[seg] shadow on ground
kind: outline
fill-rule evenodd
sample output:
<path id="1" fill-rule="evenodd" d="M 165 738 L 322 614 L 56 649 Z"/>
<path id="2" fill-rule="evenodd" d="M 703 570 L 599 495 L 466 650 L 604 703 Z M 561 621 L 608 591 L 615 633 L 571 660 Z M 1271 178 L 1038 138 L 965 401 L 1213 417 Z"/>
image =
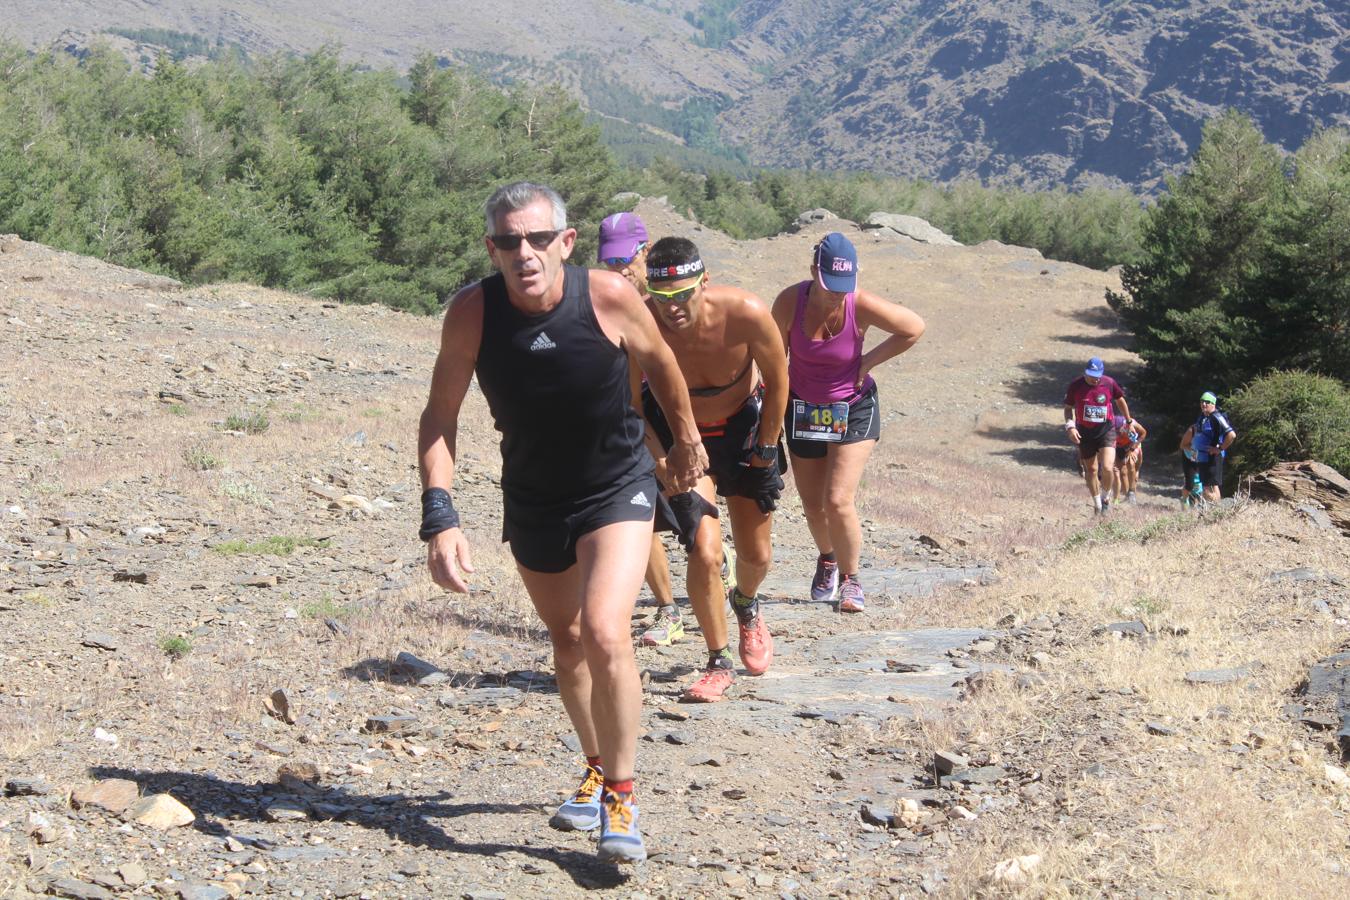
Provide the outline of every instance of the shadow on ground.
<path id="1" fill-rule="evenodd" d="M 482 631 L 497 636 L 520 640 L 547 640 L 547 631 L 531 616 L 522 623 L 516 621 L 504 622 L 498 617 L 480 615 L 470 609 L 452 607 L 445 610 L 443 614 L 448 622 L 471 631 Z M 491 597 L 493 592 L 485 591 L 475 595 L 475 599 L 479 599 L 483 596 Z"/>
<path id="2" fill-rule="evenodd" d="M 1046 446 L 1042 447 L 1021 447 L 1000 451 L 996 451 L 995 455 L 1009 457 L 1020 465 L 1041 467 L 1070 473 L 1076 476 L 1080 474 L 1077 451 L 1071 446 L 1059 447 Z"/>
<path id="3" fill-rule="evenodd" d="M 1009 388 L 1015 397 L 1026 403 L 1058 408 L 1062 407 L 1065 391 L 1072 380 L 1082 375 L 1088 359 L 1094 354 L 1086 351 L 1081 359 L 1046 359 L 1029 361 L 1019 365 L 1027 375 L 1009 384 Z M 1107 374 L 1121 384 L 1130 400 L 1130 386 L 1141 367 L 1136 363 L 1110 365 L 1107 369 Z"/>
<path id="4" fill-rule="evenodd" d="M 1075 473 L 1079 472 L 1077 452 L 1059 427 L 1041 425 L 1021 425 L 1004 427 L 981 427 L 978 432 L 980 436 L 998 441 L 1032 446 L 1021 446 L 1006 450 L 995 451 L 994 455 L 1007 457 L 1022 465 L 1035 466 Z"/>
<path id="5" fill-rule="evenodd" d="M 484 672 L 440 670 L 448 678 L 442 684 L 449 688 L 513 688 L 524 693 L 557 694 L 556 678 L 551 674 L 534 670 L 515 670 L 507 672 Z M 401 684 L 417 684 L 420 677 L 419 673 L 401 668 L 385 657 L 365 659 L 339 670 L 342 677 L 369 682 L 380 681 Z"/>
<path id="6" fill-rule="evenodd" d="M 1076 310 L 1061 312 L 1061 316 L 1087 326 L 1099 328 L 1104 331 L 1116 333 L 1128 333 L 1117 313 L 1108 306 L 1095 306 Z"/>
<path id="7" fill-rule="evenodd" d="M 1053 340 L 1099 349 L 1127 350 L 1131 349 L 1131 335 L 1123 333 L 1095 335 L 1068 334 L 1055 336 Z"/>
<path id="8" fill-rule="evenodd" d="M 211 775 L 176 771 L 146 771 L 100 766 L 88 770 L 97 779 L 118 778 L 136 782 L 144 794 L 169 792 L 198 814 L 194 826 L 201 833 L 219 837 L 231 836 L 278 860 L 307 859 L 322 863 L 347 855 L 344 850 L 324 845 L 308 846 L 303 839 L 304 822 L 296 822 L 295 847 L 279 847 L 272 841 L 233 832 L 233 822 L 271 823 L 264 814 L 268 804 L 281 800 L 310 809 L 310 815 L 347 822 L 363 828 L 382 831 L 400 843 L 447 853 L 491 857 L 515 853 L 557 866 L 583 888 L 617 887 L 627 882 L 627 875 L 612 865 L 599 862 L 593 855 L 564 848 L 456 840 L 434 819 L 452 821 L 467 815 L 547 815 L 548 808 L 535 804 L 447 803 L 449 795 L 444 792 L 422 797 L 402 794 L 372 795 L 355 794 L 338 787 L 315 789 L 302 798 L 277 784 L 243 784 Z"/>

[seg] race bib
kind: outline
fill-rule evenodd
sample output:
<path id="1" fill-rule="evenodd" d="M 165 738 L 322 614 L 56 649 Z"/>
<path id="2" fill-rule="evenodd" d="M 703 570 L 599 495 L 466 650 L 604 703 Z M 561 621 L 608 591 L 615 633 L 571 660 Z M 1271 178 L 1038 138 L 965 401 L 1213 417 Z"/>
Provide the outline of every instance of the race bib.
<path id="1" fill-rule="evenodd" d="M 849 404 L 846 400 L 825 404 L 814 404 L 801 400 L 793 400 L 792 435 L 797 440 L 841 442 L 848 425 Z"/>
<path id="2" fill-rule="evenodd" d="M 1108 406 L 1085 404 L 1083 408 L 1084 421 L 1097 424 L 1107 422 Z"/>

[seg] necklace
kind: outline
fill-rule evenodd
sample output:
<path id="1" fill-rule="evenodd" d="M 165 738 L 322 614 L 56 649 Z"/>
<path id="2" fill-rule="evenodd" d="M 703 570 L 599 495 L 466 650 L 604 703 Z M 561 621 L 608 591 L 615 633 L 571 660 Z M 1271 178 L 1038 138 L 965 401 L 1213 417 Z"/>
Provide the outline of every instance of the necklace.
<path id="1" fill-rule="evenodd" d="M 833 314 L 833 310 L 827 310 L 822 319 L 822 326 L 827 336 L 827 340 L 837 336 L 838 332 L 831 330 L 829 323 L 829 320 Z M 842 331 L 842 322 L 840 328 Z"/>

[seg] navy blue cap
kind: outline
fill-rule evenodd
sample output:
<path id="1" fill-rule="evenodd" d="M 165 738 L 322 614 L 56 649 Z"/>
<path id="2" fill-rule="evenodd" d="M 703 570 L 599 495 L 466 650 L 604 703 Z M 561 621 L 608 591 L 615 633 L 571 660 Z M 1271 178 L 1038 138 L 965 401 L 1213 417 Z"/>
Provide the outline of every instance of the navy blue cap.
<path id="1" fill-rule="evenodd" d="M 858 264 L 856 248 L 842 233 L 832 231 L 816 246 L 813 262 L 817 267 L 820 280 L 823 286 L 830 291 L 847 293 L 856 290 Z"/>

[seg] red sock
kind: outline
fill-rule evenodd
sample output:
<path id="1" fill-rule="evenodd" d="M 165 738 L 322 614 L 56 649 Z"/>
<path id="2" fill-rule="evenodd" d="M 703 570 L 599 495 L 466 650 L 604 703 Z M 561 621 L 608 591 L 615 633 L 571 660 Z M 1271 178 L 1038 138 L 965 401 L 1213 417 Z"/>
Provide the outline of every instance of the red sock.
<path id="1" fill-rule="evenodd" d="M 586 761 L 588 766 L 600 772 L 603 772 L 603 768 L 601 764 L 601 758 L 598 756 L 586 756 Z"/>
<path id="2" fill-rule="evenodd" d="M 604 786 L 606 790 L 616 794 L 629 794 L 633 793 L 633 779 L 629 779 L 621 781 L 613 780 L 606 778 L 604 781 Z"/>

